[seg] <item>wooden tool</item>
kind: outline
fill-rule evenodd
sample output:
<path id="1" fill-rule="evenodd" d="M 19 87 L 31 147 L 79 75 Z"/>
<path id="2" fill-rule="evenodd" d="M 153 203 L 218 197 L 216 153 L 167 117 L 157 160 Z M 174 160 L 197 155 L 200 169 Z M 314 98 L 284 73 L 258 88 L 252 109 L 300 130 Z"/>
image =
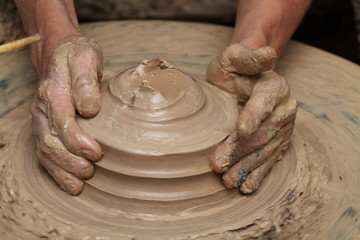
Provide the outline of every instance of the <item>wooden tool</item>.
<path id="1" fill-rule="evenodd" d="M 40 34 L 35 34 L 35 35 L 17 40 L 1 45 L 0 46 L 0 54 L 3 53 L 17 49 L 23 47 L 32 43 L 37 42 L 41 40 L 41 38 Z"/>

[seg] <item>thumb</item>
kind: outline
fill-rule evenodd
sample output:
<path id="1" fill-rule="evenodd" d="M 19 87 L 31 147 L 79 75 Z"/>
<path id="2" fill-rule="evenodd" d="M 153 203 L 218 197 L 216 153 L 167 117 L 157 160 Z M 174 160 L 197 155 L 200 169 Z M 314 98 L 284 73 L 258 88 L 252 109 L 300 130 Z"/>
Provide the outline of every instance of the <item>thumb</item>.
<path id="1" fill-rule="evenodd" d="M 226 64 L 226 70 L 229 72 L 235 72 L 239 74 L 246 75 L 252 75 L 264 72 L 273 69 L 275 65 L 277 57 L 275 50 L 268 46 L 260 47 L 262 48 L 250 49 L 245 47 L 240 44 L 232 44 L 225 50 L 223 54 L 223 58 L 228 60 L 229 64 Z"/>
<path id="2" fill-rule="evenodd" d="M 92 40 L 82 38 L 77 41 L 87 41 L 81 44 L 74 54 L 69 60 L 70 75 L 72 80 L 72 88 L 74 104 L 76 109 L 82 116 L 87 117 L 92 117 L 96 115 L 100 110 L 101 102 L 101 95 L 99 87 L 99 82 L 102 77 L 102 55 L 101 48 Z"/>

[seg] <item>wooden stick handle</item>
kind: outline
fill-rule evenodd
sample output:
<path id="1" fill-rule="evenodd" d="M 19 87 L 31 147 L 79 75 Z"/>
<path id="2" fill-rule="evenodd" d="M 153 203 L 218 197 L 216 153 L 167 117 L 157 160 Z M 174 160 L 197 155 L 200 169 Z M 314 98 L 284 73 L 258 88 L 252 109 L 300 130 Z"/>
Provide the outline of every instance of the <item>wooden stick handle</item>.
<path id="1" fill-rule="evenodd" d="M 21 39 L 17 40 L 1 45 L 0 46 L 0 54 L 3 53 L 17 49 L 23 47 L 27 45 L 41 40 L 41 36 L 39 34 L 35 34 L 35 35 Z"/>

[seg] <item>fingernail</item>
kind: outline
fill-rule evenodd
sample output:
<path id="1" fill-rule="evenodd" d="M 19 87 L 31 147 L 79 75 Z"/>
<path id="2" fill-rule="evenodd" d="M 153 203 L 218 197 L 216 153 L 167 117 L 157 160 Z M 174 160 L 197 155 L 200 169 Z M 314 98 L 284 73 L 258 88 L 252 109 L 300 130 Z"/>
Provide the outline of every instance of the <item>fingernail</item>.
<path id="1" fill-rule="evenodd" d="M 73 196 L 79 195 L 83 189 L 84 185 L 83 181 L 79 179 L 75 178 L 73 179 L 67 179 L 63 182 L 59 182 L 60 188 L 67 192 L 68 193 Z"/>
<path id="2" fill-rule="evenodd" d="M 253 192 L 253 189 L 249 188 L 246 183 L 244 183 L 240 185 L 239 189 L 241 193 L 245 194 L 249 194 Z"/>
<path id="3" fill-rule="evenodd" d="M 234 182 L 229 175 L 230 174 L 223 174 L 222 179 L 223 181 L 223 185 L 224 184 L 226 188 L 231 188 L 235 187 Z"/>
<path id="4" fill-rule="evenodd" d="M 97 161 L 98 159 L 96 158 L 96 154 L 92 151 L 88 149 L 83 149 L 82 152 L 84 157 L 89 160 L 92 161 Z"/>
<path id="5" fill-rule="evenodd" d="M 224 160 L 224 156 L 219 157 L 215 154 L 213 154 L 210 158 L 210 166 L 215 172 L 222 173 L 225 167 L 226 168 L 229 164 L 230 166 L 230 163 L 227 165 L 226 164 L 228 161 Z M 225 165 L 227 166 L 223 166 Z"/>
<path id="6" fill-rule="evenodd" d="M 221 165 L 222 169 L 229 166 L 231 163 L 232 162 L 228 161 L 226 162 Z"/>
<path id="7" fill-rule="evenodd" d="M 82 182 L 81 184 L 74 186 L 73 186 L 65 191 L 68 192 L 70 195 L 75 196 L 79 195 L 82 191 L 84 187 L 84 183 Z"/>
<path id="8" fill-rule="evenodd" d="M 231 142 L 229 143 L 224 143 L 217 148 L 214 153 L 210 158 L 210 164 L 212 169 L 216 172 L 221 173 L 225 172 L 234 161 L 236 161 L 235 150 L 235 143 Z"/>
<path id="9" fill-rule="evenodd" d="M 80 100 L 80 102 L 78 106 L 78 110 L 80 114 L 84 117 L 92 117 L 96 116 L 99 112 L 100 111 L 101 99 L 99 96 L 93 96 L 89 95 L 87 96 L 83 96 Z"/>
<path id="10" fill-rule="evenodd" d="M 89 165 L 91 166 L 85 168 L 82 170 L 81 171 L 81 178 L 83 179 L 87 179 L 91 178 L 94 174 L 94 169 L 93 165 Z"/>

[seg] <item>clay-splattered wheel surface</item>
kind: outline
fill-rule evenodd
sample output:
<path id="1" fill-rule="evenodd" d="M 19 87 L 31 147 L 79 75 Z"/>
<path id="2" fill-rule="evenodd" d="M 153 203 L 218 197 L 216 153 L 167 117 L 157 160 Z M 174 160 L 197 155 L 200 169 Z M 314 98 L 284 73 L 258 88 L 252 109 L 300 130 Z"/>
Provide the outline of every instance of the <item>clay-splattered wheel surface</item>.
<path id="1" fill-rule="evenodd" d="M 294 97 L 299 100 L 300 107 L 292 142 L 282 161 L 278 162 L 255 194 L 243 197 L 236 191 L 225 190 L 219 183 L 211 194 L 178 200 L 174 199 L 131 199 L 119 196 L 89 182 L 80 196 L 72 197 L 60 191 L 36 160 L 28 103 L 11 110 L 29 99 L 35 88 L 36 77 L 28 59 L 28 52 L 22 51 L 1 56 L 0 89 L 1 134 L 6 145 L 0 149 L 0 237 L 6 239 L 36 239 L 40 237 L 61 238 L 100 238 L 127 239 L 212 238 L 217 239 L 221 237 L 231 239 L 238 237 L 247 238 L 265 235 L 279 238 L 344 239 L 359 237 L 359 219 L 360 154 L 358 150 L 360 131 L 359 123 L 360 113 L 359 98 L 360 86 L 357 82 L 360 71 L 358 66 L 340 58 L 314 48 L 292 42 L 285 51 L 278 65 L 278 72 L 289 80 Z M 140 60 L 158 57 L 165 59 L 194 78 L 203 82 L 207 65 L 227 44 L 231 33 L 231 28 L 212 25 L 159 21 L 143 22 L 122 21 L 83 25 L 83 30 L 88 36 L 93 37 L 103 46 L 106 79 L 118 70 L 138 65 Z M 200 185 L 202 178 L 194 178 Z M 181 186 L 173 186 L 180 191 Z"/>

